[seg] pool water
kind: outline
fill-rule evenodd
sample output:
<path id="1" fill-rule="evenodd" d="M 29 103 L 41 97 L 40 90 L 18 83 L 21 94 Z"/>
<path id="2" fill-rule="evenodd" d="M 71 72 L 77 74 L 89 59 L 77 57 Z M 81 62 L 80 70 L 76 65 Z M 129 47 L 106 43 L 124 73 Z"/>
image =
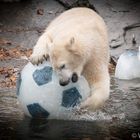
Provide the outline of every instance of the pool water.
<path id="1" fill-rule="evenodd" d="M 111 94 L 110 98 L 106 103 L 103 108 L 95 112 L 83 111 L 81 114 L 77 113 L 73 114 L 73 117 L 71 117 L 71 120 L 56 120 L 36 119 L 32 119 L 24 116 L 24 114 L 20 106 L 15 93 L 16 93 L 15 89 L 10 89 L 0 90 L 0 140 L 9 140 L 13 139 L 22 140 L 52 140 L 106 140 L 135 139 L 140 139 L 140 83 L 139 79 L 128 81 L 117 80 L 112 75 L 111 82 Z"/>

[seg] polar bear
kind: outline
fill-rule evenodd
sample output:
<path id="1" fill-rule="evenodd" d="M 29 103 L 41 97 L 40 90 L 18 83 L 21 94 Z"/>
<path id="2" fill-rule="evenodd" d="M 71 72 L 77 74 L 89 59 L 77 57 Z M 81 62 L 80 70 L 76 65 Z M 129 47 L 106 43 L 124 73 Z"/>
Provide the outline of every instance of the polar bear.
<path id="1" fill-rule="evenodd" d="M 73 82 L 77 82 L 79 75 L 83 75 L 89 83 L 91 96 L 87 98 L 88 99 L 81 104 L 81 108 L 96 109 L 102 105 L 109 97 L 110 85 L 110 79 L 108 69 L 109 57 L 109 53 L 108 36 L 106 26 L 103 20 L 97 13 L 90 9 L 86 8 L 73 8 L 63 13 L 56 18 L 51 22 L 34 47 L 33 52 L 30 59 L 33 64 L 37 64 L 40 63 L 46 59 L 49 58 L 52 64 L 53 68 L 59 76 L 60 85 L 65 86 L 71 81 Z"/>

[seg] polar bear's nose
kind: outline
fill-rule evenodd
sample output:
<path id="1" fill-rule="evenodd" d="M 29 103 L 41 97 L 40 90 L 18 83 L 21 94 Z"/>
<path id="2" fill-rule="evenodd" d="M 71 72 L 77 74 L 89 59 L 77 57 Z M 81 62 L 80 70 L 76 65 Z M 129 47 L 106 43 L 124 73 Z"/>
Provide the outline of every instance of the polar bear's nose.
<path id="1" fill-rule="evenodd" d="M 72 77 L 71 81 L 72 79 L 72 83 L 73 81 L 74 83 L 78 81 L 78 77 L 77 73 L 73 73 Z"/>
<path id="2" fill-rule="evenodd" d="M 65 81 L 61 81 L 60 79 L 59 83 L 61 86 L 65 86 L 69 84 L 70 80 Z"/>

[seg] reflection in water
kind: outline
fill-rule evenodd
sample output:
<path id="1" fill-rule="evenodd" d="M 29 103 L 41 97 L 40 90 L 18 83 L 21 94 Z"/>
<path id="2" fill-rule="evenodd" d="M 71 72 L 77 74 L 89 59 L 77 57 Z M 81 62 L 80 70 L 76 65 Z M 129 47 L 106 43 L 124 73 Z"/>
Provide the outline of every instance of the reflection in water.
<path id="1" fill-rule="evenodd" d="M 95 133 L 100 131 L 100 130 L 96 123 L 81 122 L 71 121 L 65 121 L 49 120 L 51 121 L 43 120 L 31 120 L 25 119 L 22 124 L 20 126 L 22 127 L 18 130 L 21 130 L 23 134 L 22 140 L 23 139 L 32 139 L 36 138 L 41 139 L 61 139 L 59 140 L 68 139 L 77 139 L 84 138 L 82 139 L 87 138 L 89 139 L 96 138 L 97 134 Z M 100 138 L 102 138 L 106 136 L 105 132 L 103 132 L 102 134 L 101 132 Z M 31 129 L 26 129 L 26 128 L 30 128 Z M 21 133 L 20 136 L 19 134 L 20 138 L 21 138 Z M 30 126 L 25 126 L 28 125 Z M 23 124 L 25 125 L 22 125 Z"/>
<path id="2" fill-rule="evenodd" d="M 79 116 L 77 114 L 72 118 L 73 120 L 81 119 L 81 121 L 68 121 L 58 120 L 32 119 L 24 117 L 23 113 L 18 103 L 15 95 L 15 91 L 9 90 L 11 91 L 0 91 L 0 140 L 14 139 L 23 140 L 30 140 L 34 139 L 39 140 L 107 140 L 132 139 L 132 133 L 136 133 L 137 137 L 140 132 L 140 88 L 139 81 L 119 81 L 113 78 L 111 80 L 111 96 L 105 105 L 103 109 L 95 112 L 94 113 L 88 112 Z"/>
<path id="3" fill-rule="evenodd" d="M 17 130 L 18 130 L 17 134 L 17 138 L 22 140 L 33 139 L 41 139 L 46 140 L 44 139 L 51 140 L 75 140 L 92 140 L 96 139 L 102 140 L 112 138 L 112 139 L 116 137 L 116 139 L 123 138 L 131 138 L 131 133 L 136 131 L 131 129 L 130 131 L 129 128 L 131 127 L 127 126 L 123 126 L 122 128 L 119 121 L 115 121 L 115 123 L 118 123 L 116 127 L 113 123 L 112 121 L 112 123 L 104 121 L 99 121 L 101 122 L 96 121 L 92 122 L 93 123 L 89 122 L 82 121 L 84 122 L 78 121 L 67 121 L 49 120 L 50 121 L 44 120 L 34 120 L 26 119 L 22 121 L 22 122 L 19 126 Z"/>

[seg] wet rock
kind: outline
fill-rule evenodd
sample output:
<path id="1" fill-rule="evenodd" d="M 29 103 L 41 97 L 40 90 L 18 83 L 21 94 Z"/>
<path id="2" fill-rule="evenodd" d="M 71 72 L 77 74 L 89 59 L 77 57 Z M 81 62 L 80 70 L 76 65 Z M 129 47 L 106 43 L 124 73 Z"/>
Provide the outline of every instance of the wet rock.
<path id="1" fill-rule="evenodd" d="M 97 12 L 97 10 L 94 6 L 94 5 L 89 2 L 89 0 L 69 0 L 71 1 L 63 0 L 56 0 L 59 2 L 66 8 L 69 9 L 75 7 L 87 7 L 92 9 Z"/>
<path id="2" fill-rule="evenodd" d="M 128 30 L 127 31 L 125 35 L 125 39 L 127 42 L 128 49 L 132 49 L 137 50 L 140 45 L 140 38 L 139 40 L 140 32 L 140 27 L 135 27 L 137 28 L 132 28 Z"/>
<path id="3" fill-rule="evenodd" d="M 110 42 L 109 41 L 110 47 L 111 49 L 115 49 L 122 46 L 124 43 L 124 37 L 122 35 L 122 31 L 121 33 L 119 32 L 115 33 L 114 33 L 112 37 L 110 38 L 112 38 Z"/>
<path id="4" fill-rule="evenodd" d="M 43 15 L 44 14 L 44 10 L 42 9 L 38 9 L 37 12 L 38 15 Z"/>
<path id="5" fill-rule="evenodd" d="M 132 41 L 133 45 L 137 44 L 137 42 L 134 34 L 133 33 Z"/>
<path id="6" fill-rule="evenodd" d="M 136 0 L 135 1 L 123 0 L 125 1 L 117 0 L 118 1 L 108 0 L 109 1 L 101 0 L 95 1 L 89 0 L 91 4 L 94 4 L 94 7 L 98 10 L 99 14 L 103 17 L 107 25 L 109 33 L 109 39 L 111 51 L 111 56 L 115 57 L 116 59 L 127 49 L 134 49 L 133 47 L 132 40 L 132 36 L 134 33 L 137 41 L 138 41 L 137 37 L 138 38 L 140 31 L 138 25 L 139 27 L 140 20 L 139 16 L 140 10 L 140 1 Z M 130 34 L 129 32 L 131 32 L 131 36 Z M 136 43 L 139 44 L 139 42 Z M 133 29 L 133 34 L 132 32 Z"/>

